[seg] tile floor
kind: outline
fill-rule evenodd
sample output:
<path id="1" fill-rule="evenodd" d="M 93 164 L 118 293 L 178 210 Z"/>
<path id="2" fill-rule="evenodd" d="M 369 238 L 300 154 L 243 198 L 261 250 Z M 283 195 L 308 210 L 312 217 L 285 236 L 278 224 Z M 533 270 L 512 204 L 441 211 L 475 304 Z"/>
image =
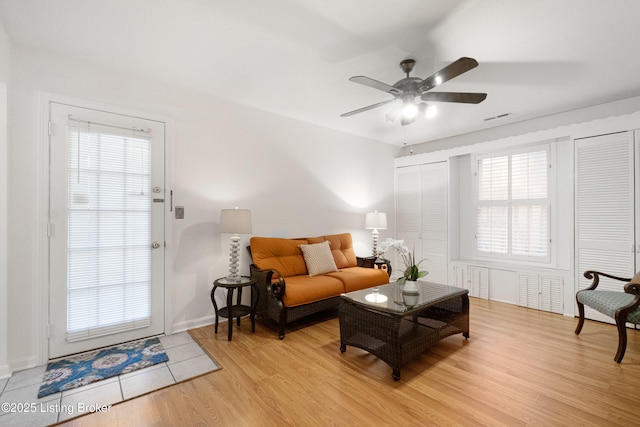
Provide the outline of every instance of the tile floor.
<path id="1" fill-rule="evenodd" d="M 43 378 L 46 366 L 42 366 L 14 373 L 11 378 L 0 380 L 0 426 L 27 426 L 32 427 L 45 426 L 78 416 L 83 413 L 109 409 L 111 405 L 190 378 L 218 369 L 218 367 L 187 332 L 159 338 L 169 358 L 167 362 L 70 390 L 36 399 L 37 394 Z"/>

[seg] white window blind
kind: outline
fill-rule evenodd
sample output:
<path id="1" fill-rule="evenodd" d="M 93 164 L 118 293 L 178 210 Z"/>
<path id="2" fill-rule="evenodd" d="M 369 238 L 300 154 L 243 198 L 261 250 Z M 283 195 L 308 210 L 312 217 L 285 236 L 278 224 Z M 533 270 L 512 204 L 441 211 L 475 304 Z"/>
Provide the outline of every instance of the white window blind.
<path id="1" fill-rule="evenodd" d="M 479 202 L 477 208 L 477 250 L 484 253 L 508 255 L 508 212 L 509 178 L 509 156 L 499 156 L 484 158 L 478 161 L 477 175 L 478 179 L 478 198 Z"/>
<path id="2" fill-rule="evenodd" d="M 150 136 L 144 132 L 83 123 L 70 119 L 67 145 L 68 163 L 67 341 L 75 341 L 145 327 L 150 324 L 150 233 L 151 227 L 150 180 Z"/>
<path id="3" fill-rule="evenodd" d="M 549 147 L 533 147 L 526 151 L 510 152 L 478 157 L 476 164 L 476 250 L 479 255 L 492 257 L 523 259 L 537 261 L 548 261 L 550 252 L 549 162 Z"/>

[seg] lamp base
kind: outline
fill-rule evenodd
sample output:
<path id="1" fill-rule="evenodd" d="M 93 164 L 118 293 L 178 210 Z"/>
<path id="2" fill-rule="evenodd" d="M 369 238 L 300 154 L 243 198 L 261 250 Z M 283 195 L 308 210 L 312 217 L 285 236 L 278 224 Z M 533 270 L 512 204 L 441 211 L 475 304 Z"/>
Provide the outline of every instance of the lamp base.
<path id="1" fill-rule="evenodd" d="M 240 238 L 238 234 L 233 234 L 230 239 L 231 240 L 230 251 L 230 256 L 229 273 L 226 278 L 229 282 L 238 282 L 242 279 L 239 273 L 239 254 L 240 246 L 239 244 Z"/>
<path id="2" fill-rule="evenodd" d="M 372 232 L 372 255 L 376 257 L 378 256 L 378 247 L 379 231 L 375 228 Z"/>

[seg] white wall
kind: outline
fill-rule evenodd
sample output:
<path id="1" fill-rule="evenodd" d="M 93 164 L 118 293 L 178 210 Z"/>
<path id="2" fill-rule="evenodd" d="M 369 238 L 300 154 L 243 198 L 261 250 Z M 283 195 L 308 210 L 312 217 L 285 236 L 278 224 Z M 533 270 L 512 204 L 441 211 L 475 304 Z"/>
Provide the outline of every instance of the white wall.
<path id="1" fill-rule="evenodd" d="M 7 357 L 7 334 L 8 330 L 7 303 L 7 209 L 7 191 L 8 187 L 7 180 L 7 123 L 8 119 L 7 110 L 7 86 L 10 75 L 10 43 L 2 22 L 0 22 L 0 378 L 5 377 L 9 372 Z"/>
<path id="2" fill-rule="evenodd" d="M 351 231 L 359 255 L 369 255 L 370 233 L 364 229 L 364 213 L 376 209 L 390 213 L 393 225 L 393 162 L 398 148 L 219 100 L 214 97 L 151 81 L 141 76 L 126 75 L 97 68 L 89 64 L 13 45 L 9 111 L 12 123 L 9 139 L 9 217 L 9 318 L 8 357 L 14 370 L 33 364 L 39 351 L 42 324 L 47 320 L 40 318 L 41 292 L 47 281 L 40 267 L 44 251 L 43 226 L 45 167 L 39 160 L 43 158 L 43 129 L 39 119 L 39 92 L 48 92 L 169 117 L 169 171 L 174 205 L 185 207 L 185 220 L 172 220 L 173 235 L 166 240 L 171 256 L 169 295 L 171 329 L 178 330 L 213 322 L 213 311 L 209 296 L 213 280 L 226 274 L 228 267 L 228 242 L 218 232 L 219 210 L 236 206 L 252 210 L 254 235 L 273 236 L 307 236 Z M 248 260 L 243 251 L 242 272 L 248 274 Z"/>

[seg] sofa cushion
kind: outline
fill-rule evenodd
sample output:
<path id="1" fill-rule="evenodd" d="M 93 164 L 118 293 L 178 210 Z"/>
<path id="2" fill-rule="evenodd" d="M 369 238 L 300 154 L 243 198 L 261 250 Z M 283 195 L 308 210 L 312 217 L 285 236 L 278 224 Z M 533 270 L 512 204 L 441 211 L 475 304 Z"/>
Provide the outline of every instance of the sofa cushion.
<path id="1" fill-rule="evenodd" d="M 389 277 L 386 271 L 378 269 L 359 267 L 349 267 L 326 275 L 340 280 L 344 286 L 344 292 L 349 292 L 389 283 Z"/>
<path id="2" fill-rule="evenodd" d="M 299 275 L 307 275 L 306 265 L 300 247 L 301 244 L 308 244 L 309 242 L 305 239 L 268 238 L 264 237 L 252 237 L 250 240 L 251 252 L 253 263 L 260 269 L 277 269 L 284 277 Z"/>
<path id="3" fill-rule="evenodd" d="M 338 296 L 344 292 L 344 287 L 341 281 L 328 275 L 310 276 L 302 275 L 304 276 L 292 276 L 286 278 L 286 291 L 282 299 L 286 307 L 292 307 L 315 302 Z"/>
<path id="4" fill-rule="evenodd" d="M 357 267 L 357 259 L 353 245 L 351 233 L 343 233 L 341 234 L 329 235 L 313 238 L 309 238 L 309 243 L 319 243 L 325 241 L 329 241 L 332 254 L 336 265 L 338 269 L 353 267 Z"/>
<path id="5" fill-rule="evenodd" d="M 329 241 L 324 241 L 326 242 L 304 245 L 299 245 L 303 255 L 309 276 L 314 276 L 331 272 L 334 272 L 338 270 L 335 263 L 332 253 L 329 247 Z"/>

